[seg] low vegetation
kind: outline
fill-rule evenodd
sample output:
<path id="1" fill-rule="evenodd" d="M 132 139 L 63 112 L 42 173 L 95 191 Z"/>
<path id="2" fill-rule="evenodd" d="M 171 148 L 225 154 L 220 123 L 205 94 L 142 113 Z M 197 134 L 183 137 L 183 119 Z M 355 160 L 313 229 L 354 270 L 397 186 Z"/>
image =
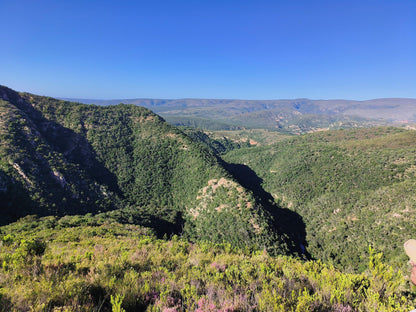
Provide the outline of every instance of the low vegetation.
<path id="1" fill-rule="evenodd" d="M 370 248 L 365 259 L 366 269 L 362 274 L 343 273 L 331 266 L 318 261 L 303 262 L 286 256 L 272 257 L 265 251 L 256 251 L 249 248 L 233 248 L 230 244 L 192 243 L 175 236 L 169 239 L 156 239 L 150 230 L 135 225 L 115 223 L 104 216 L 86 216 L 36 218 L 29 217 L 1 228 L 0 267 L 0 310 L 5 311 L 216 311 L 329 311 L 337 312 L 358 311 L 409 311 L 414 307 L 415 298 L 403 273 L 383 263 L 382 254 Z"/>

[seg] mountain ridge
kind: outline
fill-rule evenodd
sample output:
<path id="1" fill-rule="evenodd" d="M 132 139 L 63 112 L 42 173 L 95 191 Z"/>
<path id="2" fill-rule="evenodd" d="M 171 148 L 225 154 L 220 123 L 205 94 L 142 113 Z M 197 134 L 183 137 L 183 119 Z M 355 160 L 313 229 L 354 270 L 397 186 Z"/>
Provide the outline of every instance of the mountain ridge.
<path id="1" fill-rule="evenodd" d="M 302 98 L 290 100 L 244 100 L 222 99 L 123 99 L 115 100 L 77 100 L 86 103 L 94 103 L 99 105 L 116 104 L 120 102 L 143 106 L 153 110 L 174 125 L 192 125 L 211 130 L 223 130 L 239 128 L 265 128 L 297 134 L 318 131 L 322 129 L 332 129 L 392 125 L 406 125 L 416 123 L 416 99 L 408 98 L 384 98 L 359 101 L 355 100 L 313 100 Z"/>
<path id="2" fill-rule="evenodd" d="M 218 242 L 227 241 L 238 246 L 246 245 L 266 248 L 273 253 L 286 253 L 300 249 L 297 235 L 302 235 L 302 223 L 297 221 L 296 231 L 284 224 L 294 213 L 276 207 L 272 214 L 251 191 L 241 186 L 223 166 L 221 160 L 208 149 L 146 108 L 133 105 L 99 106 L 68 102 L 26 93 L 19 93 L 4 87 L 0 87 L 0 104 L 2 129 L 1 134 L 0 159 L 1 212 L 5 222 L 27 214 L 52 215 L 78 214 L 107 212 L 128 222 L 150 226 L 161 234 L 182 234 L 193 240 L 203 239 Z M 18 201 L 20 193 L 26 196 L 26 202 Z M 13 188 L 20 184 L 19 194 Z"/>
<path id="3" fill-rule="evenodd" d="M 27 188 L 26 177 L 47 189 L 52 185 L 60 192 L 63 184 L 71 185 L 70 194 L 76 194 L 84 206 L 89 202 L 81 194 L 96 194 L 97 207 L 103 207 L 100 201 L 106 202 L 106 194 L 114 193 L 119 210 L 111 207 L 112 201 L 107 199 L 109 215 L 123 220 L 158 229 L 162 223 L 171 233 L 184 233 L 193 240 L 200 236 L 207 240 L 222 241 L 230 229 L 232 233 L 227 239 L 237 245 L 245 241 L 272 249 L 277 240 L 277 253 L 284 253 L 284 248 L 301 250 L 301 244 L 315 257 L 342 267 L 361 269 L 358 259 L 366 252 L 368 245 L 381 244 L 383 252 L 398 266 L 404 256 L 386 240 L 384 233 L 393 232 L 395 244 L 404 235 L 411 233 L 409 220 L 415 203 L 411 190 L 415 182 L 414 158 L 415 140 L 414 132 L 395 127 L 379 127 L 317 132 L 300 136 L 278 134 L 270 139 L 271 145 L 263 145 L 243 136 L 253 134 L 264 136 L 267 132 L 242 132 L 233 139 L 225 132 L 217 134 L 189 129 L 181 130 L 166 123 L 164 119 L 145 108 L 134 105 L 101 106 L 72 103 L 25 93 L 10 93 L 9 99 L 16 102 L 16 106 L 6 101 L 1 101 L 3 112 L 1 122 L 5 145 L 0 146 L 0 156 L 16 157 L 11 163 L 0 157 L 0 190 L 7 189 L 11 178 L 18 177 L 17 189 Z M 36 201 L 43 200 L 49 209 L 60 204 L 48 194 L 41 191 L 28 196 Z M 95 160 L 110 174 L 105 183 L 97 183 Z M 364 237 L 351 229 L 369 229 L 374 235 Z M 73 182 L 80 180 L 80 174 L 92 183 L 82 186 Z M 46 172 L 43 179 L 36 180 L 36 172 Z M 70 173 L 76 171 L 72 179 L 66 178 L 65 169 Z M 32 139 L 38 133 L 42 134 L 39 143 Z M 38 161 L 32 147 L 43 157 Z M 13 112 L 20 115 L 9 122 Z M 340 243 L 334 247 L 332 239 L 338 239 Z M 391 218 L 383 223 L 387 211 Z M 15 146 L 19 147 L 12 153 L 7 150 Z M 299 109 L 308 103 L 299 103 Z M 343 241 L 344 234 L 350 239 Z"/>
<path id="4" fill-rule="evenodd" d="M 340 98 L 326 99 L 297 98 L 275 99 L 254 99 L 232 98 L 186 98 L 188 97 L 180 98 L 137 98 L 103 99 L 86 98 L 60 97 L 54 97 L 54 98 L 67 101 L 74 102 L 89 104 L 105 102 L 115 102 L 111 104 L 126 103 L 129 101 L 156 101 L 154 102 L 163 101 L 169 102 L 178 101 L 207 101 L 230 102 L 236 101 L 247 102 L 263 102 L 296 101 L 319 101 L 336 102 L 340 101 L 347 102 L 362 102 L 391 100 L 394 101 L 401 101 L 416 100 L 415 98 L 401 97 L 374 98 L 362 100 L 344 99 Z M 46 98 L 50 96 L 45 95 Z M 85 103 L 88 101 L 90 103 Z"/>

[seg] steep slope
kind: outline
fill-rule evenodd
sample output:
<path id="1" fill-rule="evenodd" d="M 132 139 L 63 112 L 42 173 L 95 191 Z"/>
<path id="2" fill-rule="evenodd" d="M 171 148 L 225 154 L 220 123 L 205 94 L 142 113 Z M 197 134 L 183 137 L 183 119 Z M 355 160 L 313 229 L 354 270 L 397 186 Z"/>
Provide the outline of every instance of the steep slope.
<path id="1" fill-rule="evenodd" d="M 306 223 L 308 250 L 313 256 L 343 267 L 349 267 L 354 270 L 362 269 L 362 258 L 367 251 L 369 245 L 374 245 L 386 255 L 386 261 L 401 266 L 407 261 L 402 248 L 403 241 L 415 236 L 414 218 L 416 210 L 416 132 L 394 128 L 373 128 L 365 129 L 332 131 L 312 134 L 286 140 L 271 146 L 257 147 L 235 150 L 223 156 L 227 162 L 251 167 L 261 179 L 263 188 L 272 194 L 276 202 L 300 214 Z"/>
<path id="2" fill-rule="evenodd" d="M 16 93 L 8 89 L 1 88 L 0 112 L 1 116 L 0 131 L 1 140 L 0 153 L 0 182 L 1 186 L 0 201 L 2 213 L 1 223 L 6 223 L 29 213 L 46 214 L 69 214 L 93 212 L 118 208 L 119 199 L 117 195 L 115 185 L 111 183 L 113 179 L 112 174 L 96 161 L 92 148 L 84 138 L 54 122 L 46 120 Z M 18 103 L 21 109 L 11 103 Z"/>
<path id="3" fill-rule="evenodd" d="M 279 227 L 279 220 L 274 220 L 256 199 L 251 192 L 235 182 L 212 153 L 147 109 L 132 105 L 122 105 L 103 107 L 73 103 L 29 94 L 19 94 L 2 86 L 0 92 L 2 99 L 2 133 L 1 164 L 3 188 L 1 192 L 4 215 L 10 219 L 30 213 L 45 214 L 70 214 L 113 210 L 112 214 L 117 215 L 125 221 L 152 226 L 159 233 L 182 233 L 192 239 L 205 239 L 217 242 L 227 241 L 238 246 L 252 245 L 257 248 L 267 247 L 271 252 L 282 253 L 298 248 L 297 238 L 292 234 L 285 235 Z M 27 199 L 22 202 L 20 192 Z"/>

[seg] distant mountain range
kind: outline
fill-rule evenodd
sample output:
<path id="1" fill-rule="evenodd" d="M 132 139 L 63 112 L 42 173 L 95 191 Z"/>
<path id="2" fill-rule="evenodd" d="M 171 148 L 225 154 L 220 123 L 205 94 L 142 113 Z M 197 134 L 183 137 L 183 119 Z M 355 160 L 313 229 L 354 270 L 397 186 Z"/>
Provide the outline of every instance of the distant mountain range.
<path id="1" fill-rule="evenodd" d="M 142 106 L 150 109 L 160 115 L 174 125 L 196 126 L 204 129 L 219 130 L 250 128 L 262 128 L 280 130 L 296 134 L 326 129 L 333 129 L 395 124 L 412 127 L 416 120 L 416 99 L 396 98 L 383 98 L 362 101 L 346 100 L 313 100 L 305 99 L 283 100 L 232 100 L 210 99 L 123 99 L 109 100 L 69 99 L 73 101 L 89 104 L 110 105 L 121 103 L 127 103 Z"/>

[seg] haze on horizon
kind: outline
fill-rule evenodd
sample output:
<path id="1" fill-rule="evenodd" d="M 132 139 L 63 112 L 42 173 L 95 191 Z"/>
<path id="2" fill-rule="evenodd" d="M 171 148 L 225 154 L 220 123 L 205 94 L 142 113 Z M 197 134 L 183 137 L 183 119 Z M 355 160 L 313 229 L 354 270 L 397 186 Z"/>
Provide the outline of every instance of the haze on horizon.
<path id="1" fill-rule="evenodd" d="M 16 90 L 57 97 L 104 99 L 157 98 L 276 99 L 293 98 L 362 100 L 378 98 L 416 98 L 416 2 L 411 0 L 317 1 L 215 1 L 203 2 L 181 1 L 79 1 L 22 1 L 0 1 L 0 24 L 4 31 L 0 35 L 2 46 L 0 53 L 2 64 L 0 71 L 0 83 Z"/>

